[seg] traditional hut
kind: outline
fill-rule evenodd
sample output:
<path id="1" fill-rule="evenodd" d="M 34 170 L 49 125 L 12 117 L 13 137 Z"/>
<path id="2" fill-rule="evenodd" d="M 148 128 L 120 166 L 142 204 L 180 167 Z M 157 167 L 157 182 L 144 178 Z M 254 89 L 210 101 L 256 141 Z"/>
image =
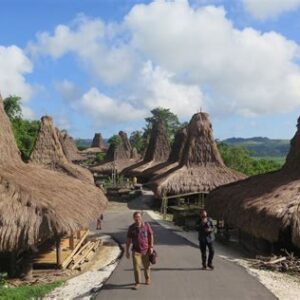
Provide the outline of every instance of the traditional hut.
<path id="1" fill-rule="evenodd" d="M 48 116 L 41 117 L 41 124 L 38 136 L 34 147 L 30 157 L 30 162 L 36 164 L 40 164 L 52 170 L 59 171 L 76 178 L 89 183 L 94 184 L 94 179 L 90 171 L 72 163 L 68 161 L 63 151 L 63 149 L 58 137 L 57 132 L 54 127 L 52 118 Z"/>
<path id="2" fill-rule="evenodd" d="M 212 126 L 209 120 L 208 113 L 200 113 L 194 114 L 188 126 L 187 138 L 179 165 L 163 174 L 157 176 L 151 184 L 156 196 L 160 198 L 164 196 L 192 194 L 201 193 L 206 194 L 219 186 L 245 178 L 245 176 L 226 167 L 219 152 L 213 137 Z"/>
<path id="3" fill-rule="evenodd" d="M 111 175 L 114 169 L 118 174 L 125 168 L 131 165 L 136 163 L 140 158 L 135 148 L 132 148 L 130 142 L 126 133 L 120 130 L 119 134 L 120 140 L 120 144 L 116 146 L 111 145 L 107 152 L 105 161 L 97 166 L 91 168 L 91 171 L 94 172 Z"/>
<path id="4" fill-rule="evenodd" d="M 91 148 L 96 148 L 105 149 L 107 148 L 102 137 L 101 133 L 95 133 L 93 140 L 91 144 Z"/>
<path id="5" fill-rule="evenodd" d="M 57 129 L 57 134 L 63 150 L 64 154 L 69 162 L 80 162 L 86 160 L 86 158 L 79 154 L 79 151 L 73 138 L 66 133 L 62 132 Z"/>
<path id="6" fill-rule="evenodd" d="M 140 177 L 144 171 L 155 166 L 164 162 L 168 159 L 170 152 L 170 147 L 169 143 L 167 139 L 165 127 L 162 121 L 159 120 L 154 123 L 152 129 L 150 138 L 147 149 L 144 156 L 144 159 L 140 162 L 127 168 L 122 172 L 125 176 L 132 177 Z"/>
<path id="7" fill-rule="evenodd" d="M 14 257 L 33 246 L 35 247 L 52 238 L 57 241 L 63 236 L 67 234 L 73 234 L 74 232 L 83 228 L 88 228 L 90 222 L 99 216 L 103 211 L 106 205 L 107 200 L 101 190 L 92 185 L 63 174 L 46 169 L 39 165 L 29 164 L 23 163 L 20 157 L 9 120 L 4 111 L 2 99 L 0 99 L 0 191 L 0 249 L 1 255 L 7 253 Z"/>
<path id="8" fill-rule="evenodd" d="M 247 235 L 249 240 L 257 239 L 256 247 L 261 246 L 260 242 L 267 241 L 269 245 L 278 243 L 281 246 L 287 247 L 293 245 L 300 249 L 300 142 L 300 117 L 298 120 L 297 131 L 291 142 L 290 150 L 285 164 L 281 170 L 261 175 L 251 177 L 245 180 L 218 188 L 209 195 L 207 202 L 207 207 L 211 216 L 216 219 L 220 220 L 224 220 L 227 225 L 240 229 L 241 237 L 245 234 Z M 249 239 L 250 235 L 253 239 Z"/>
<path id="9" fill-rule="evenodd" d="M 182 156 L 186 141 L 187 137 L 187 130 L 186 128 L 182 128 L 176 133 L 175 137 L 168 160 L 153 167 L 145 170 L 141 175 L 142 178 L 143 176 L 143 181 L 146 182 L 150 180 L 155 178 L 155 177 L 165 173 L 170 170 L 173 169 L 179 165 Z"/>
<path id="10" fill-rule="evenodd" d="M 90 147 L 80 152 L 82 154 L 88 157 L 93 158 L 98 153 L 106 152 L 107 150 L 107 146 L 106 146 L 102 137 L 101 133 L 95 133 L 95 135 L 92 142 Z"/>

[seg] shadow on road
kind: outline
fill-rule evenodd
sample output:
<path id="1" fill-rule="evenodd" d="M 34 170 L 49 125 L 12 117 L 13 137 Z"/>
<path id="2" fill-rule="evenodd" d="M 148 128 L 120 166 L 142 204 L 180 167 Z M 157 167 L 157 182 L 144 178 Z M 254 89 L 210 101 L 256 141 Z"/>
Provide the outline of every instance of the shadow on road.
<path id="1" fill-rule="evenodd" d="M 202 271 L 206 271 L 199 267 L 200 268 L 155 268 L 151 267 L 151 272 L 164 271 L 200 271 L 198 270 Z M 131 269 L 124 269 L 124 271 L 129 271 L 133 272 L 133 271 L 132 267 Z"/>
<path id="2" fill-rule="evenodd" d="M 127 283 L 129 284 L 105 284 L 103 288 L 103 290 L 108 290 L 123 289 L 132 289 L 132 285 L 134 284 L 131 283 Z"/>

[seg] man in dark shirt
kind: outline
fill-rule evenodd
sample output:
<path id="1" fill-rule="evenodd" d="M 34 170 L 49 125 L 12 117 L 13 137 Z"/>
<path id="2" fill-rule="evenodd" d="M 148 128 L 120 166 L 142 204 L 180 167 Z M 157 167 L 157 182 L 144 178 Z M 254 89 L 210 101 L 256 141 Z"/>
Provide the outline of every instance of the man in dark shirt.
<path id="1" fill-rule="evenodd" d="M 215 238 L 214 235 L 214 227 L 212 219 L 208 218 L 207 213 L 204 209 L 200 211 L 200 216 L 199 220 L 196 225 L 196 229 L 198 230 L 198 235 L 199 245 L 202 256 L 202 263 L 203 269 L 209 268 L 213 270 L 214 268 L 213 264 L 214 250 L 213 242 Z M 207 261 L 207 258 L 207 247 L 209 252 L 208 259 Z"/>
<path id="2" fill-rule="evenodd" d="M 153 245 L 154 241 L 153 236 L 153 231 L 149 223 L 144 223 L 140 212 L 135 212 L 133 215 L 134 223 L 129 227 L 127 235 L 126 250 L 126 256 L 129 260 L 130 256 L 129 248 L 132 243 L 132 253 L 134 272 L 135 280 L 135 284 L 134 289 L 138 289 L 140 285 L 141 278 L 140 269 L 143 264 L 146 284 L 150 286 L 150 266 L 149 255 L 151 255 L 153 251 Z"/>

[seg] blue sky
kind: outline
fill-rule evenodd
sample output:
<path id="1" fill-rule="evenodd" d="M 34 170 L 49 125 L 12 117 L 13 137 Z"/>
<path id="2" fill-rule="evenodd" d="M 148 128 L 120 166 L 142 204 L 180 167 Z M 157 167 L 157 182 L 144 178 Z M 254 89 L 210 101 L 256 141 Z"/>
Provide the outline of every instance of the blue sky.
<path id="1" fill-rule="evenodd" d="M 300 106 L 300 73 L 299 58 L 300 0 L 204 0 L 148 1 L 126 0 L 58 0 L 31 1 L 23 0 L 0 0 L 0 90 L 3 98 L 13 93 L 22 97 L 24 115 L 29 118 L 39 118 L 45 114 L 53 115 L 57 127 L 65 128 L 75 137 L 91 137 L 97 131 L 108 137 L 120 130 L 132 131 L 143 127 L 143 119 L 153 107 L 161 106 L 169 108 L 178 115 L 182 121 L 189 120 L 193 114 L 201 109 L 210 113 L 216 138 L 266 136 L 273 138 L 291 138 L 294 133 Z"/>

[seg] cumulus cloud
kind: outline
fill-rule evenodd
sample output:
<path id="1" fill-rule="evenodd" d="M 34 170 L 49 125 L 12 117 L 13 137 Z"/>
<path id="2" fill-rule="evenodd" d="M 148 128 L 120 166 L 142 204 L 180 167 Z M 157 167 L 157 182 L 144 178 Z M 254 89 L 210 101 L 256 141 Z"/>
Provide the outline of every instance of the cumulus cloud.
<path id="1" fill-rule="evenodd" d="M 131 49 L 127 44 L 123 42 L 122 27 L 116 24 L 107 24 L 99 19 L 89 19 L 83 16 L 77 18 L 73 24 L 69 26 L 60 24 L 56 27 L 53 34 L 46 32 L 37 34 L 37 41 L 29 43 L 27 49 L 33 56 L 50 55 L 53 59 L 57 59 L 68 53 L 73 53 L 77 55 L 84 66 L 92 75 L 108 84 L 115 84 L 128 78 L 133 71 L 135 62 Z"/>
<path id="2" fill-rule="evenodd" d="M 175 75 L 157 66 L 155 68 L 149 60 L 144 66 L 141 72 L 140 80 L 137 87 L 134 88 L 134 90 L 140 100 L 141 103 L 148 111 L 156 107 L 166 107 L 181 117 L 188 117 L 190 116 L 204 107 L 202 92 L 197 85 L 183 84 L 174 80 Z"/>
<path id="3" fill-rule="evenodd" d="M 178 83 L 173 79 L 174 75 L 157 66 L 156 67 L 149 61 L 144 64 L 139 74 L 139 80 L 133 82 L 122 94 L 122 98 L 120 99 L 106 95 L 100 91 L 95 87 L 84 93 L 73 83 L 67 80 L 61 82 L 56 84 L 56 88 L 59 93 L 68 103 L 72 108 L 85 114 L 93 119 L 98 124 L 118 122 L 128 122 L 144 118 L 151 109 L 158 107 L 165 107 L 169 108 L 180 117 L 189 117 L 203 106 L 203 96 L 201 91 L 198 86 L 188 84 Z"/>
<path id="4" fill-rule="evenodd" d="M 95 119 L 99 119 L 100 122 L 111 122 L 112 120 L 122 122 L 133 120 L 140 119 L 144 116 L 145 112 L 141 110 L 134 108 L 133 105 L 127 102 L 120 102 L 105 95 L 99 92 L 98 88 L 92 88 L 82 96 L 78 104 L 81 109 L 82 109 L 90 115 Z"/>
<path id="5" fill-rule="evenodd" d="M 5 46 L 0 46 L 0 91 L 3 98 L 4 98 L 10 95 L 16 95 L 21 97 L 24 101 L 29 100 L 33 93 L 33 88 L 26 80 L 25 75 L 33 71 L 33 66 L 31 62 L 28 57 L 24 54 L 23 50 L 15 46 L 3 47 Z"/>
<path id="6" fill-rule="evenodd" d="M 300 0 L 242 0 L 245 7 L 248 12 L 253 16 L 258 19 L 264 20 L 265 19 L 271 18 L 275 18 L 284 13 L 297 9 L 300 5 Z"/>
<path id="7" fill-rule="evenodd" d="M 35 43 L 31 43 L 28 49 L 37 55 L 49 55 L 56 60 L 67 53 L 73 53 L 103 84 L 110 85 L 108 90 L 113 91 L 110 95 L 103 92 L 95 86 L 85 93 L 81 93 L 80 102 L 81 108 L 94 118 L 112 121 L 128 120 L 136 118 L 142 118 L 145 111 L 157 106 L 167 107 L 182 116 L 187 116 L 203 108 L 214 114 L 229 116 L 233 114 L 252 116 L 291 111 L 300 105 L 300 69 L 296 61 L 299 57 L 299 45 L 275 32 L 261 32 L 252 28 L 237 29 L 227 16 L 224 8 L 211 5 L 192 7 L 187 0 L 170 1 L 159 0 L 146 4 L 135 5 L 119 24 L 106 23 L 98 19 L 79 18 L 71 26 L 61 25 L 57 26 L 53 34 L 47 33 L 39 34 Z M 63 90 L 67 93 L 76 93 L 72 89 L 68 91 L 67 81 Z"/>
<path id="8" fill-rule="evenodd" d="M 210 109 L 219 113 L 237 113 L 245 115 L 254 115 L 275 112 L 289 111 L 300 105 L 300 74 L 299 67 L 294 61 L 299 56 L 299 46 L 276 32 L 262 33 L 250 28 L 239 30 L 234 27 L 231 21 L 226 18 L 226 14 L 223 8 L 211 6 L 207 6 L 194 9 L 190 7 L 187 1 L 156 1 L 148 5 L 136 5 L 126 17 L 126 21 L 133 35 L 133 45 L 153 61 L 170 71 L 194 84 L 198 84 L 206 92 L 209 103 Z"/>

